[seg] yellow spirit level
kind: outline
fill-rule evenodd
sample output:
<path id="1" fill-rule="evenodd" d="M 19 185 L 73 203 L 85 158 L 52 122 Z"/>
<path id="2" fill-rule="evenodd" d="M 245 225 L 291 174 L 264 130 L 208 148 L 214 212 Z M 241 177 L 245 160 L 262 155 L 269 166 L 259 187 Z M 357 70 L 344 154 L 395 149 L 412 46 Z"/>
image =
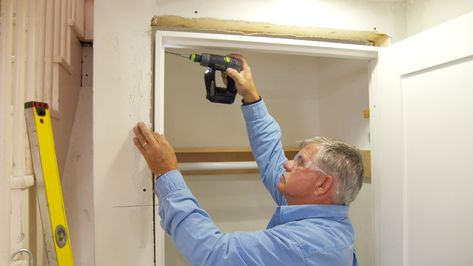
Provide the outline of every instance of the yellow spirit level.
<path id="1" fill-rule="evenodd" d="M 35 102 L 25 102 L 25 114 L 27 129 L 31 152 L 36 186 L 37 198 L 39 205 L 48 260 L 49 265 L 67 266 L 74 265 L 71 243 L 67 223 L 57 162 L 49 109 L 47 103 Z"/>

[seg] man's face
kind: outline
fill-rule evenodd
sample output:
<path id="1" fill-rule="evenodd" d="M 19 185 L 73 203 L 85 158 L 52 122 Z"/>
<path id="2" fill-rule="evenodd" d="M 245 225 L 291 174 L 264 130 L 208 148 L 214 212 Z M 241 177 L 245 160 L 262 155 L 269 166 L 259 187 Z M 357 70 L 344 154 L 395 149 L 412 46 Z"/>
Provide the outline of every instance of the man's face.
<path id="1" fill-rule="evenodd" d="M 285 197 L 289 204 L 293 203 L 298 204 L 305 201 L 303 199 L 309 199 L 313 197 L 318 184 L 324 175 L 321 172 L 314 170 L 315 165 L 310 158 L 314 158 L 318 151 L 317 145 L 313 143 L 307 145 L 301 149 L 294 159 L 285 162 L 284 167 L 286 171 L 280 179 L 277 188 Z"/>

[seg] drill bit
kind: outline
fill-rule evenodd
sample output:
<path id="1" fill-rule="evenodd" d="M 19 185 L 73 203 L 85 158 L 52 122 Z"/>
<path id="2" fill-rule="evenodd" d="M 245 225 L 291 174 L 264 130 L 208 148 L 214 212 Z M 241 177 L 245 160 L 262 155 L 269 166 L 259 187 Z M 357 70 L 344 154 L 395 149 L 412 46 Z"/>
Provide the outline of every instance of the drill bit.
<path id="1" fill-rule="evenodd" d="M 178 56 L 183 57 L 187 59 L 190 59 L 190 55 L 186 54 L 181 54 L 173 52 L 167 51 L 165 51 L 165 53 L 172 54 Z"/>

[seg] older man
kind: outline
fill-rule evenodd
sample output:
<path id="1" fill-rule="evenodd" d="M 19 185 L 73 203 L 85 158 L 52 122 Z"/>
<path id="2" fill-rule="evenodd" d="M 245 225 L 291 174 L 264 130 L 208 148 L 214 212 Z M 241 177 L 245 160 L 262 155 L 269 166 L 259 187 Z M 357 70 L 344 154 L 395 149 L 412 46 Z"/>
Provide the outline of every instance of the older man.
<path id="1" fill-rule="evenodd" d="M 348 216 L 348 206 L 354 200 L 362 185 L 363 165 L 360 153 L 356 148 L 342 142 L 320 137 L 305 140 L 300 145 L 300 150 L 293 160 L 289 160 L 285 157 L 281 142 L 281 131 L 276 121 L 269 114 L 256 88 L 250 68 L 245 59 L 239 55 L 231 55 L 242 62 L 242 71 L 238 72 L 232 69 L 227 69 L 227 75 L 234 79 L 237 89 L 243 100 L 242 110 L 246 123 L 250 143 L 260 171 L 260 178 L 278 205 L 266 229 L 254 232 L 222 233 L 214 224 L 206 211 L 201 208 L 177 169 L 176 157 L 173 149 L 164 136 L 149 130 L 143 123 L 139 123 L 134 129 L 135 134 L 134 143 L 143 155 L 156 178 L 155 192 L 159 198 L 159 211 L 162 221 L 162 226 L 173 239 L 177 247 L 192 265 L 353 265 L 357 265 L 354 244 L 354 232 Z"/>

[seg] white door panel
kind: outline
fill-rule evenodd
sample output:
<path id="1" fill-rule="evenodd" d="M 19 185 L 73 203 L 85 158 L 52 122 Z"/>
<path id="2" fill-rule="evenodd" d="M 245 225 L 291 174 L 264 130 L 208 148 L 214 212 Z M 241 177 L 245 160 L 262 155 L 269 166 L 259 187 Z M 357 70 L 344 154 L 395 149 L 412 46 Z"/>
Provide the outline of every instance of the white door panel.
<path id="1" fill-rule="evenodd" d="M 470 139 L 473 135 L 473 74 L 473 59 L 461 60 L 437 69 L 420 73 L 402 80 L 402 85 L 404 108 L 404 132 L 405 140 L 406 198 L 407 261 L 409 265 L 473 265 L 473 255 L 471 251 L 473 216 L 473 195 L 471 191 L 473 176 L 471 165 L 473 161 L 473 143 Z"/>
<path id="2" fill-rule="evenodd" d="M 473 12 L 382 50 L 373 72 L 370 89 L 372 116 L 372 144 L 373 184 L 375 192 L 375 227 L 376 265 L 473 265 L 473 255 L 470 244 L 473 234 L 471 227 L 473 223 L 473 194 L 470 189 L 473 185 L 472 156 L 473 145 L 471 141 L 473 134 L 473 55 Z"/>

